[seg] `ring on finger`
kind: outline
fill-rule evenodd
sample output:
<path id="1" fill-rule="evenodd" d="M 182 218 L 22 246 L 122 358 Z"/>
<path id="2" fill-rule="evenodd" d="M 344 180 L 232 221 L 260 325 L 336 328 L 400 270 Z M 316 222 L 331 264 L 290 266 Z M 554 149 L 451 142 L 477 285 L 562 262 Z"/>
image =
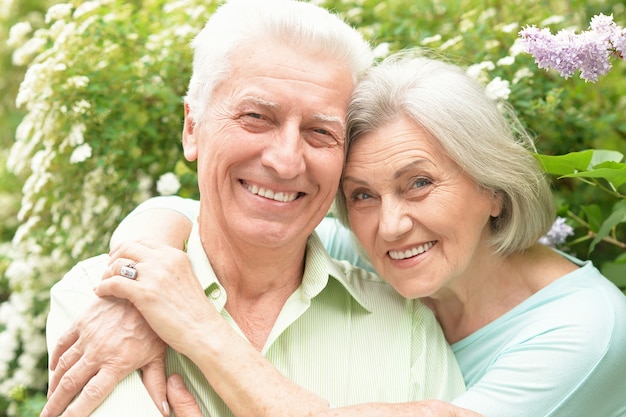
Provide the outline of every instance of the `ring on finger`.
<path id="1" fill-rule="evenodd" d="M 120 269 L 120 275 L 129 279 L 134 280 L 136 279 L 138 275 L 138 271 L 136 269 L 137 262 L 135 261 L 134 261 L 124 266 Z"/>

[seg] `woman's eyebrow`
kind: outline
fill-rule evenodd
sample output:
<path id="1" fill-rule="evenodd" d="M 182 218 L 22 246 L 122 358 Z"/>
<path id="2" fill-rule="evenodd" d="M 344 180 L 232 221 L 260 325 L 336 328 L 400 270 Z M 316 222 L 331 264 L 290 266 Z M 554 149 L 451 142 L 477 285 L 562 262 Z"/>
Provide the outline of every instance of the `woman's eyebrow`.
<path id="1" fill-rule="evenodd" d="M 397 179 L 401 177 L 407 173 L 415 169 L 417 166 L 422 165 L 430 161 L 427 160 L 422 158 L 418 158 L 420 159 L 416 159 L 397 170 L 394 174 L 394 179 Z"/>

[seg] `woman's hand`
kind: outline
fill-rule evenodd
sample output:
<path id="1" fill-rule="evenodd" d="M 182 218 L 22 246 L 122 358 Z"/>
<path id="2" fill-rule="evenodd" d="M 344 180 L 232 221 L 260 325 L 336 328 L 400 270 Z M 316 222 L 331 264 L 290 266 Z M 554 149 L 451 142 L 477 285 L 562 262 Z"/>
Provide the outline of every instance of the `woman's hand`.
<path id="1" fill-rule="evenodd" d="M 189 356 L 202 350 L 200 344 L 204 336 L 212 334 L 212 326 L 228 326 L 221 316 L 207 299 L 203 289 L 196 276 L 186 253 L 178 249 L 152 242 L 144 241 L 124 244 L 113 251 L 111 268 L 116 274 L 110 278 L 102 281 L 94 290 L 99 297 L 111 296 L 129 301 L 137 308 L 148 323 L 163 341 L 182 354 Z M 133 262 L 138 275 L 134 280 L 119 276 L 121 268 Z"/>

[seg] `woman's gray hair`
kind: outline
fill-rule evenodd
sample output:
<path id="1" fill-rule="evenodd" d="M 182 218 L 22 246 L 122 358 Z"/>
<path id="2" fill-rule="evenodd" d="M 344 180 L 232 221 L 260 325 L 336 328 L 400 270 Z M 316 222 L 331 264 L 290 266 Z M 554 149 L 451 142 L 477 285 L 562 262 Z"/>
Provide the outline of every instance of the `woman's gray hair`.
<path id="1" fill-rule="evenodd" d="M 365 133 L 375 131 L 403 115 L 407 116 L 437 139 L 442 150 L 473 179 L 477 185 L 500 196 L 503 204 L 501 214 L 491 220 L 493 248 L 495 252 L 505 255 L 526 249 L 535 243 L 552 225 L 555 215 L 554 203 L 548 179 L 534 156 L 535 149 L 533 140 L 523 128 L 510 107 L 493 101 L 485 93 L 484 87 L 466 74 L 460 67 L 437 60 L 417 55 L 412 51 L 389 58 L 376 67 L 371 69 L 355 89 L 348 109 L 346 155 L 354 142 Z M 336 215 L 349 227 L 346 202 L 340 187 L 335 204 Z M 459 222 L 464 219 L 450 219 Z"/>
<path id="2" fill-rule="evenodd" d="M 204 27 L 193 40 L 191 45 L 194 51 L 193 70 L 185 100 L 189 105 L 192 117 L 196 123 L 201 122 L 210 102 L 211 95 L 217 85 L 228 76 L 232 66 L 231 57 L 239 48 L 249 42 L 261 40 L 275 41 L 327 57 L 346 63 L 352 71 L 355 83 L 365 70 L 372 64 L 373 56 L 370 46 L 357 31 L 337 16 L 322 8 L 311 3 L 293 0 L 230 0 L 221 5 L 211 16 Z"/>

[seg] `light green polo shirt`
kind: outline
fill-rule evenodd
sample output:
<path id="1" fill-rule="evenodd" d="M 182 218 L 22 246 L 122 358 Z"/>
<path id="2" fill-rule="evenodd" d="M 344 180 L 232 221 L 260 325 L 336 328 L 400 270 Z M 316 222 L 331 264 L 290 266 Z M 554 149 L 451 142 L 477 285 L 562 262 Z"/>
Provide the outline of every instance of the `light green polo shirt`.
<path id="1" fill-rule="evenodd" d="M 286 302 L 263 349 L 263 354 L 287 377 L 323 397 L 335 406 L 375 401 L 398 402 L 425 399 L 451 400 L 465 389 L 458 365 L 431 311 L 419 301 L 404 299 L 376 275 L 332 259 L 325 251 L 317 235 L 313 233 L 308 242 L 304 277 L 301 285 Z M 80 263 L 52 288 L 51 309 L 48 322 L 48 348 L 52 349 L 57 339 L 94 299 L 92 288 L 99 281 L 106 262 L 106 256 L 100 256 Z M 120 383 L 113 393 L 93 415 L 98 416 L 159 416 L 158 411 L 148 396 L 137 371 Z M 168 373 L 180 373 L 199 403 L 204 415 L 214 417 L 233 416 L 208 384 L 199 370 L 185 357 L 170 349 L 166 365 Z M 244 337 L 224 307 L 227 295 L 215 276 L 201 245 L 195 224 L 188 245 L 188 252 L 194 269 L 209 299 L 222 315 Z"/>

